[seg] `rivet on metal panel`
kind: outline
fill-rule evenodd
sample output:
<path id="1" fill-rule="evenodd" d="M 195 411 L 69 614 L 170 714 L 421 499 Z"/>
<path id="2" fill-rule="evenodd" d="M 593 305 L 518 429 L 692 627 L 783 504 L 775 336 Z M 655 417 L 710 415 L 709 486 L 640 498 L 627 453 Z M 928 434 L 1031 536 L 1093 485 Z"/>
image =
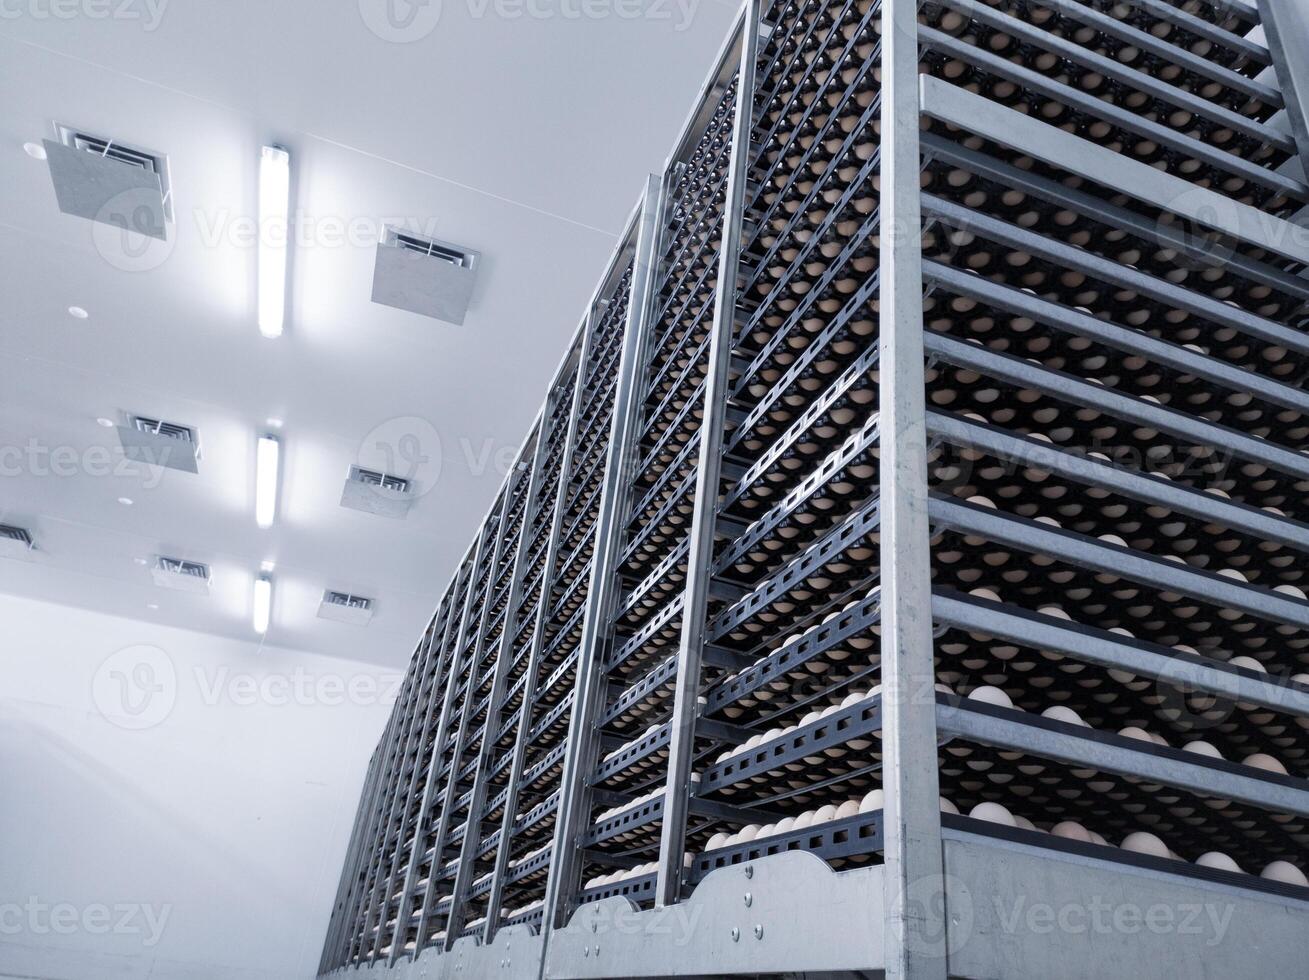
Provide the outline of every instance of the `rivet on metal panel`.
<path id="1" fill-rule="evenodd" d="M 738 942 L 740 937 L 740 930 L 734 926 L 731 930 L 731 937 L 734 942 Z"/>
<path id="2" fill-rule="evenodd" d="M 744 872 L 747 879 L 749 879 L 753 877 L 754 870 L 752 865 L 747 864 L 744 868 Z"/>
<path id="3" fill-rule="evenodd" d="M 753 897 L 751 892 L 746 892 L 744 895 L 744 904 L 748 907 L 752 906 Z"/>
<path id="4" fill-rule="evenodd" d="M 763 928 L 762 924 L 756 924 L 754 928 L 754 933 L 757 940 L 761 940 L 763 935 Z"/>

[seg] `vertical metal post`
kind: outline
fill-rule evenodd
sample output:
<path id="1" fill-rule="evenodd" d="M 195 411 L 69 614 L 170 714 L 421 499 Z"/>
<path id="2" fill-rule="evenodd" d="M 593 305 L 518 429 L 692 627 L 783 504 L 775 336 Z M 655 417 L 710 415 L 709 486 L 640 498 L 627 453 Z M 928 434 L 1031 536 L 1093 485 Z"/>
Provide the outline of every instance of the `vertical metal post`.
<path id="1" fill-rule="evenodd" d="M 942 980 L 946 977 L 943 862 L 940 828 L 927 488 L 921 239 L 917 0 L 883 0 L 881 138 L 880 250 L 881 302 L 879 327 L 881 448 L 880 472 L 882 619 L 881 662 L 882 677 L 885 891 L 885 970 L 888 980 Z"/>
<path id="2" fill-rule="evenodd" d="M 631 483 L 640 403 L 638 390 L 648 342 L 663 195 L 661 180 L 653 174 L 648 178 L 640 220 L 627 322 L 624 335 L 604 479 L 596 522 L 593 564 L 587 598 L 560 788 L 560 799 L 544 903 L 542 971 L 553 929 L 563 925 L 577 890 L 581 866 L 577 849 L 583 819 L 590 813 L 588 778 L 595 765 L 596 744 L 595 721 L 604 692 L 603 673 L 608 647 L 610 622 L 619 584 L 615 566 L 621 541 L 625 487 Z"/>
<path id="3" fill-rule="evenodd" d="M 428 688 L 421 726 L 418 730 L 418 741 L 415 751 L 415 761 L 406 792 L 403 798 L 404 816 L 401 823 L 400 840 L 397 845 L 393 861 L 392 878 L 399 869 L 408 813 L 417 788 L 422 767 L 417 755 L 426 739 L 426 734 L 431 728 L 433 717 L 437 712 L 438 699 L 434 693 L 447 670 L 451 651 L 449 641 L 452 622 L 457 618 L 448 607 L 444 612 L 440 638 L 433 633 L 431 642 L 438 649 L 432 669 L 432 680 Z M 388 964 L 394 964 L 402 953 L 407 930 L 406 923 L 408 892 L 403 891 L 397 909 L 396 932 L 388 959 Z M 409 850 L 405 876 L 405 889 L 409 886 L 418 857 L 417 851 L 421 821 L 421 811 L 415 825 L 413 842 Z M 451 604 L 455 598 L 462 572 L 456 574 L 452 587 Z M 385 899 L 383 923 L 392 898 L 389 891 Z"/>
<path id="4" fill-rule="evenodd" d="M 549 442 L 547 428 L 556 406 L 554 394 L 546 399 L 538 426 L 514 560 L 489 702 L 484 720 L 473 791 L 470 799 L 465 833 L 452 893 L 452 903 L 444 949 L 450 949 L 464 924 L 465 904 L 476 853 L 481 844 L 481 812 L 486 800 L 488 770 L 493 757 L 494 739 L 500 724 L 499 702 L 503 695 L 506 675 L 512 658 L 512 639 L 516 631 L 516 608 L 520 599 L 527 555 L 531 541 L 529 532 L 533 505 L 538 494 Z M 507 501 L 506 515 L 510 509 Z"/>
<path id="5" fill-rule="evenodd" d="M 394 710 L 394 723 L 379 795 L 377 830 L 373 836 L 376 855 L 370 855 L 368 876 L 361 898 L 366 904 L 362 906 L 362 916 L 347 957 L 351 961 L 363 957 L 381 886 L 380 880 L 387 842 L 390 836 L 390 820 L 394 807 L 401 755 L 406 739 L 408 713 L 416 696 L 417 662 L 416 657 Z"/>
<path id="6" fill-rule="evenodd" d="M 544 642 L 544 633 L 550 610 L 554 570 L 558 559 L 562 520 L 572 474 L 573 455 L 586 379 L 585 372 L 590 349 L 594 341 L 594 318 L 589 315 L 584 340 L 581 346 L 558 483 L 542 572 L 541 593 L 535 612 L 535 621 L 524 679 L 523 692 L 501 823 L 499 846 L 497 850 L 483 936 L 484 944 L 489 943 L 498 927 L 509 858 L 519 790 L 533 716 L 532 708 Z"/>
<path id="7" fill-rule="evenodd" d="M 358 867 L 362 851 L 367 842 L 368 825 L 380 771 L 381 743 L 372 752 L 356 810 L 355 819 L 338 889 L 333 905 L 333 912 L 325 940 L 319 972 L 325 972 L 337 965 L 335 961 L 339 955 L 339 946 L 350 904 L 357 886 Z M 390 721 L 389 717 L 383 738 L 390 730 Z"/>
<path id="8" fill-rule="evenodd" d="M 1302 0 L 1258 0 L 1258 9 L 1290 125 L 1298 149 L 1305 176 L 1309 178 L 1309 6 Z"/>
<path id="9" fill-rule="evenodd" d="M 742 215 L 751 154 L 760 0 L 748 0 L 743 23 L 735 107 L 714 308 L 709 347 L 696 475 L 696 487 L 683 606 L 660 846 L 659 869 L 655 897 L 657 906 L 673 905 L 680 899 L 700 680 L 717 516 L 721 494 L 721 466 L 730 367 L 735 332 Z"/>
<path id="10" fill-rule="evenodd" d="M 450 818 L 454 803 L 457 798 L 458 774 L 466 737 L 472 704 L 466 702 L 461 708 L 460 722 L 454 741 L 454 753 L 445 783 L 444 797 L 435 835 L 433 857 L 420 918 L 419 943 L 423 941 L 430 916 L 436 903 L 437 882 L 441 871 L 442 856 L 450 830 Z M 483 553 L 489 548 L 491 554 L 487 567 L 486 595 L 477 620 L 476 632 L 473 638 L 473 649 L 469 658 L 469 696 L 481 661 L 482 648 L 496 569 L 499 563 L 503 541 L 504 520 L 508 513 L 512 497 L 506 486 L 497 523 L 493 531 L 494 543 L 482 542 Z M 473 597 L 476 593 L 478 576 L 475 575 L 467 598 L 465 624 L 471 618 Z M 469 638 L 466 630 L 461 630 L 460 643 L 457 649 L 462 650 Z"/>
<path id="11" fill-rule="evenodd" d="M 413 795 L 420 766 L 417 757 L 423 743 L 434 703 L 430 692 L 435 682 L 429 683 L 427 679 L 430 671 L 439 669 L 439 664 L 433 664 L 433 647 L 438 660 L 443 654 L 434 630 L 426 636 L 423 652 L 418 658 L 418 672 L 415 698 L 397 780 L 397 793 L 391 809 L 400 813 L 398 834 L 379 914 L 379 934 L 370 957 L 370 962 L 376 962 L 382 946 L 382 934 L 388 921 L 394 882 L 399 871 L 409 805 Z M 414 756 L 413 768 L 403 793 L 399 792 L 399 780 L 403 778 L 404 768 L 411 754 Z"/>
<path id="12" fill-rule="evenodd" d="M 471 598 L 485 543 L 485 534 L 479 534 L 467 567 L 467 576 L 457 576 L 452 599 L 457 598 L 461 580 L 464 593 L 462 607 L 457 610 L 451 609 L 446 629 L 446 663 L 445 690 L 435 732 L 415 828 L 413 851 L 398 911 L 398 923 L 407 925 L 412 915 L 413 892 L 417 882 L 417 873 L 422 861 L 421 845 L 425 837 L 424 831 L 438 776 L 437 769 L 443 747 L 441 736 L 448 725 L 458 678 L 458 654 L 462 650 Z M 416 943 L 415 958 L 423 949 L 423 924 L 421 920 Z M 393 946 L 392 965 L 399 958 Z"/>

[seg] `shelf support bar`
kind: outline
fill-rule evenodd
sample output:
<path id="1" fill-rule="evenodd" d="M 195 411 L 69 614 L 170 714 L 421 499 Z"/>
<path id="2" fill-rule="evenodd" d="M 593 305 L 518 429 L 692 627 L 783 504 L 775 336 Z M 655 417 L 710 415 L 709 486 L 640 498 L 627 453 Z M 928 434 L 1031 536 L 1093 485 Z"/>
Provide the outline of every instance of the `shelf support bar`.
<path id="1" fill-rule="evenodd" d="M 880 261 L 881 299 L 879 330 L 881 455 L 880 459 L 882 623 L 881 655 L 883 722 L 885 973 L 888 980 L 946 980 L 945 900 L 939 802 L 927 481 L 921 235 L 918 44 L 917 3 L 913 0 L 882 0 Z"/>

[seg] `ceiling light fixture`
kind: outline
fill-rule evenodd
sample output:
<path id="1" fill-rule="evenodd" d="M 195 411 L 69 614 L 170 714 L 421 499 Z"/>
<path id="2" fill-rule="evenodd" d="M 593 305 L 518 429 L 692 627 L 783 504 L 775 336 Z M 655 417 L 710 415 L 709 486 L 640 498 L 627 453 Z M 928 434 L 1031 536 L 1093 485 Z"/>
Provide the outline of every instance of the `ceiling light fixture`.
<path id="1" fill-rule="evenodd" d="M 100 417 L 96 419 L 98 425 L 107 428 L 112 428 L 115 426 L 115 422 L 111 419 L 106 417 Z"/>
<path id="2" fill-rule="evenodd" d="M 68 313 L 74 318 L 84 320 L 88 318 L 89 314 L 87 310 L 79 306 L 76 305 L 68 307 Z"/>
<path id="3" fill-rule="evenodd" d="M 119 503 L 124 506 L 132 506 L 134 503 L 133 498 L 125 497 L 126 496 L 117 498 Z"/>
<path id="4" fill-rule="evenodd" d="M 256 633 L 262 635 L 266 633 L 270 624 L 272 599 L 272 580 L 266 575 L 262 575 L 254 581 L 253 598 L 253 627 Z"/>
<path id="5" fill-rule="evenodd" d="M 266 529 L 273 525 L 276 515 L 279 478 L 280 444 L 276 436 L 266 435 L 259 438 L 257 447 L 256 470 L 256 520 L 259 527 Z"/>
<path id="6" fill-rule="evenodd" d="M 285 149 L 275 146 L 264 146 L 261 153 L 259 187 L 259 203 L 260 223 L 258 269 L 258 326 L 264 337 L 274 338 L 282 336 L 285 318 L 287 254 L 289 234 L 288 220 L 289 204 L 289 154 Z"/>
<path id="7" fill-rule="evenodd" d="M 47 159 L 47 153 L 44 147 L 41 143 L 33 142 L 26 142 L 23 146 L 25 153 L 31 158 L 42 161 Z"/>

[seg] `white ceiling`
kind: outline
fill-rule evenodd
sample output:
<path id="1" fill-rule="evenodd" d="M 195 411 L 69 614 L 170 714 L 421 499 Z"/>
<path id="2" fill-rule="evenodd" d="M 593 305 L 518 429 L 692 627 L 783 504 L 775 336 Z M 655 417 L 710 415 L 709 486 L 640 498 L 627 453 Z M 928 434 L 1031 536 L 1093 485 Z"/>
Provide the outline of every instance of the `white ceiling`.
<path id="1" fill-rule="evenodd" d="M 39 549 L 29 561 L 0 560 L 0 591 L 234 637 L 250 637 L 250 582 L 263 562 L 275 562 L 277 589 L 269 643 L 380 663 L 403 663 L 533 416 L 647 172 L 660 168 L 735 12 L 731 0 L 440 0 L 409 9 L 405 0 L 186 0 L 55 0 L 18 0 L 0 23 L 0 454 L 0 521 L 32 527 Z M 131 269 L 93 236 L 96 225 L 58 212 L 46 164 L 25 155 L 22 144 L 49 137 L 54 120 L 168 154 L 176 215 L 168 248 Z M 484 254 L 471 312 L 458 327 L 370 303 L 374 251 L 362 233 L 398 220 Z M 305 217 L 293 257 L 287 335 L 263 340 L 254 323 L 256 250 L 240 230 L 255 215 L 259 147 L 272 141 L 289 147 L 293 160 L 293 209 Z M 430 487 L 402 523 L 340 507 L 341 481 L 380 428 L 383 438 L 412 431 L 439 465 L 416 474 Z M 182 422 L 199 430 L 203 451 L 199 475 L 104 464 L 118 437 L 95 420 L 125 412 Z M 270 418 L 283 422 L 284 465 L 278 524 L 260 532 L 253 519 L 253 445 Z M 158 589 L 138 560 L 160 553 L 209 562 L 215 578 L 208 598 Z M 377 598 L 373 624 L 363 628 L 318 620 L 316 603 L 326 587 Z M 411 42 L 388 41 L 366 26 L 389 1 L 431 33 Z M 68 474 L 53 473 L 43 453 L 54 449 Z M 89 320 L 71 318 L 69 305 L 87 308 Z"/>

